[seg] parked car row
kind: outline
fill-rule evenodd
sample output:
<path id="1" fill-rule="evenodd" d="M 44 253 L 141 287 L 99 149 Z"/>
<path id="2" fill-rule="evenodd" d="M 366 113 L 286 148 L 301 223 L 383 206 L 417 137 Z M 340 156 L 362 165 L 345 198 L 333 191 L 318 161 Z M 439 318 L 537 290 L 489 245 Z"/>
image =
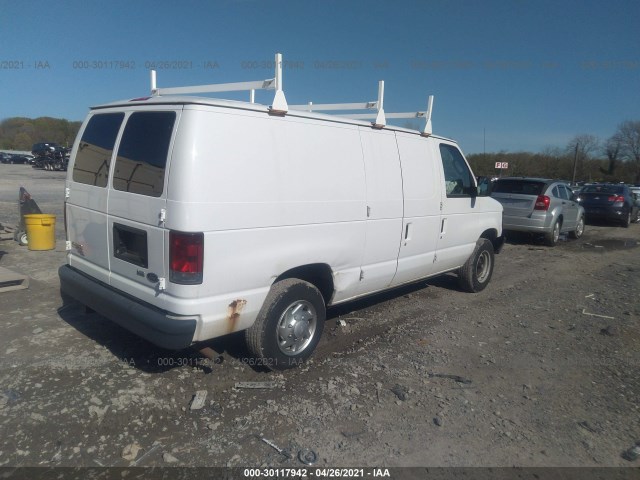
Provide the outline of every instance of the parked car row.
<path id="1" fill-rule="evenodd" d="M 503 205 L 503 229 L 507 232 L 524 232 L 542 235 L 548 247 L 556 245 L 562 233 L 567 233 L 572 239 L 580 238 L 584 232 L 585 222 L 595 220 L 616 222 L 626 228 L 629 224 L 640 220 L 640 187 L 631 187 L 621 184 L 589 184 L 574 192 L 566 181 L 526 177 L 507 177 L 494 180 L 490 186 L 490 195 Z"/>
<path id="2" fill-rule="evenodd" d="M 0 152 L 0 162 L 6 164 L 28 164 L 32 163 L 34 157 L 31 155 L 14 154 L 10 154 L 2 152 Z"/>

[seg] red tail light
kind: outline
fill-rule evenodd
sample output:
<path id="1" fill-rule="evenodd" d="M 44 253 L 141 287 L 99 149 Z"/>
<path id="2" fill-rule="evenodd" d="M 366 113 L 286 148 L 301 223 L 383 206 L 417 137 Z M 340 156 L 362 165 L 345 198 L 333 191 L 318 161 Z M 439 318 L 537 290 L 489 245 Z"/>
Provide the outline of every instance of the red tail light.
<path id="1" fill-rule="evenodd" d="M 608 201 L 610 202 L 617 203 L 624 203 L 624 196 L 616 195 L 612 195 L 608 197 Z"/>
<path id="2" fill-rule="evenodd" d="M 187 233 L 171 231 L 169 235 L 169 260 L 170 270 L 169 279 L 172 283 L 183 284 L 201 284 L 203 280 L 203 263 L 204 241 L 203 233 Z"/>
<path id="3" fill-rule="evenodd" d="M 550 203 L 550 199 L 548 196 L 544 195 L 539 195 L 536 200 L 534 209 L 537 210 L 541 210 L 545 211 L 549 209 Z"/>

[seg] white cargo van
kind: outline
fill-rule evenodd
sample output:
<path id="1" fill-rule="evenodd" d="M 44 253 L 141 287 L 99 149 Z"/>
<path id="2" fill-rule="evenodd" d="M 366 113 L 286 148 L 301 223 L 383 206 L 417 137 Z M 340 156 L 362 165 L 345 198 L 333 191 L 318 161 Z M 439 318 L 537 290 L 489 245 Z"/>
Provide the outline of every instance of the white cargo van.
<path id="1" fill-rule="evenodd" d="M 244 330 L 250 354 L 271 369 L 291 368 L 310 356 L 322 333 L 326 307 L 447 272 L 457 272 L 463 289 L 477 293 L 491 281 L 495 253 L 502 247 L 502 206 L 490 197 L 478 196 L 475 178 L 456 142 L 430 134 L 430 111 L 411 114 L 428 118 L 424 132 L 388 126 L 382 105 L 383 83 L 377 101 L 359 105 L 374 110 L 374 124 L 358 118 L 316 113 L 317 105 L 288 106 L 281 88 L 281 57 L 276 57 L 276 78 L 267 81 L 188 88 L 157 89 L 152 75 L 152 96 L 92 108 L 80 130 L 72 151 L 66 184 L 66 222 L 68 261 L 59 271 L 62 292 L 160 347 L 174 349 Z M 273 106 L 176 94 L 196 90 L 207 92 L 259 87 L 276 89 Z M 336 104 L 323 106 L 330 111 L 343 108 Z"/>

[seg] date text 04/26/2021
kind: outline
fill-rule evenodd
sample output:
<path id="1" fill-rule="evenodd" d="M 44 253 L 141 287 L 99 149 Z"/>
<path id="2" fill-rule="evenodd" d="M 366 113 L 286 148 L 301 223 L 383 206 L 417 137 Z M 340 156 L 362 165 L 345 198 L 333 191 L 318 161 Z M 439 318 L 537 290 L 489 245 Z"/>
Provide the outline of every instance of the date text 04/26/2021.
<path id="1" fill-rule="evenodd" d="M 328 478 L 365 478 L 369 477 L 374 478 L 382 477 L 391 478 L 390 470 L 386 468 L 315 468 L 311 469 L 303 468 L 249 468 L 243 470 L 243 476 L 247 478 L 303 478 L 307 477 Z"/>

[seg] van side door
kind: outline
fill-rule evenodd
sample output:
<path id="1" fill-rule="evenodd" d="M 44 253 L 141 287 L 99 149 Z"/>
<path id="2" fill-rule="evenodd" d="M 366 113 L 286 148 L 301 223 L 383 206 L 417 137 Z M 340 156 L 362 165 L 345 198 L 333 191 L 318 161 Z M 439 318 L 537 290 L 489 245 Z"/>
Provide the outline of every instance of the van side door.
<path id="1" fill-rule="evenodd" d="M 392 282 L 392 286 L 399 285 L 431 275 L 437 270 L 434 264 L 436 256 L 436 250 L 440 228 L 441 203 L 440 172 L 430 145 L 431 139 L 403 132 L 396 132 L 396 140 L 401 163 L 404 201 L 404 209 L 397 272 Z"/>
<path id="2" fill-rule="evenodd" d="M 394 132 L 360 127 L 360 137 L 365 167 L 367 212 L 366 225 L 366 237 L 361 269 L 361 282 L 358 294 L 371 293 L 388 287 L 396 273 L 403 221 L 403 196 L 399 154 Z"/>
<path id="3" fill-rule="evenodd" d="M 442 170 L 441 183 L 443 187 L 442 192 L 442 216 L 439 228 L 438 251 L 436 265 L 439 272 L 447 271 L 463 265 L 472 253 L 480 234 L 482 209 L 478 204 L 476 182 L 471 170 L 462 153 L 455 144 L 440 140 L 434 139 L 435 156 L 440 158 L 440 163 Z"/>

